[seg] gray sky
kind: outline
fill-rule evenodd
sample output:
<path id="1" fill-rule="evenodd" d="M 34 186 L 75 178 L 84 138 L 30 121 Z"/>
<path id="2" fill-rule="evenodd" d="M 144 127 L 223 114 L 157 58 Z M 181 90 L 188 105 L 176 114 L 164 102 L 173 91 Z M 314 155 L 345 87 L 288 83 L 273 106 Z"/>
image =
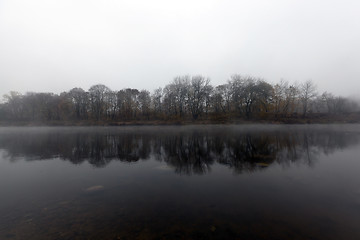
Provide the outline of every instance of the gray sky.
<path id="1" fill-rule="evenodd" d="M 261 0 L 178 0 L 139 0 L 119 1 L 63 0 L 59 1 L 43 0 L 0 0 L 0 95 L 16 90 L 22 93 L 29 91 L 58 93 L 69 90 L 74 87 L 81 87 L 86 90 L 94 84 L 103 83 L 115 91 L 127 87 L 152 90 L 168 83 L 177 75 L 192 74 L 201 74 L 210 77 L 213 85 L 223 84 L 234 73 L 261 77 L 274 84 L 282 78 L 291 82 L 312 79 L 317 85 L 320 91 L 328 91 L 346 96 L 358 94 L 360 86 L 360 0 L 343 0 L 339 1 L 323 0 Z"/>

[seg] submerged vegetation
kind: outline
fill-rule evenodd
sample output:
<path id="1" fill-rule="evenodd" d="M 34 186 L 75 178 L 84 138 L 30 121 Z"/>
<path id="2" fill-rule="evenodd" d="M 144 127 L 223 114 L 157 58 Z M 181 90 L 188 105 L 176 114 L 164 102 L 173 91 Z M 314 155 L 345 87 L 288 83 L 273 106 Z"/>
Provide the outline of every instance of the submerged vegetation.
<path id="1" fill-rule="evenodd" d="M 238 121 L 265 121 L 290 123 L 335 121 L 340 122 L 358 122 L 360 118 L 358 103 L 353 100 L 326 92 L 318 94 L 315 84 L 310 80 L 300 84 L 291 84 L 285 80 L 273 85 L 261 79 L 248 76 L 234 75 L 224 84 L 215 87 L 210 84 L 210 79 L 200 75 L 194 76 L 178 76 L 170 83 L 163 88 L 158 88 L 152 94 L 147 90 L 142 90 L 127 88 L 115 92 L 103 84 L 93 85 L 87 92 L 81 88 L 74 88 L 69 91 L 60 94 L 48 93 L 37 93 L 29 92 L 24 95 L 16 92 L 11 92 L 4 96 L 4 101 L 0 106 L 0 121 L 7 123 L 28 123 L 32 122 L 50 124 L 72 124 L 76 125 L 103 124 L 150 123 L 154 124 L 159 123 L 213 122 L 222 123 Z"/>

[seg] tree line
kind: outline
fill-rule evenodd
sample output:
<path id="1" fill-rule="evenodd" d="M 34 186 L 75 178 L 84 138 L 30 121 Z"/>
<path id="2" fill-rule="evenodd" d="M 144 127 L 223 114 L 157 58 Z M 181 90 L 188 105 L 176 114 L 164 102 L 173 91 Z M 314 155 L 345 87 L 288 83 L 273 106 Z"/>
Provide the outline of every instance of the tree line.
<path id="1" fill-rule="evenodd" d="M 175 121 L 197 120 L 264 119 L 306 118 L 316 114 L 341 115 L 359 111 L 359 105 L 353 100 L 326 92 L 319 94 L 315 85 L 311 80 L 298 84 L 291 84 L 287 81 L 282 80 L 278 83 L 271 84 L 260 78 L 235 74 L 226 83 L 214 87 L 210 84 L 210 79 L 201 75 L 190 76 L 188 75 L 175 77 L 166 87 L 155 89 L 152 94 L 147 90 L 142 90 L 127 88 L 117 91 L 112 90 L 103 84 L 99 84 L 92 86 L 86 91 L 81 88 L 74 88 L 62 94 L 29 92 L 25 94 L 14 92 L 4 95 L 4 101 L 0 105 L 0 120 L 5 121 L 122 121 L 148 121 L 152 120 Z"/>

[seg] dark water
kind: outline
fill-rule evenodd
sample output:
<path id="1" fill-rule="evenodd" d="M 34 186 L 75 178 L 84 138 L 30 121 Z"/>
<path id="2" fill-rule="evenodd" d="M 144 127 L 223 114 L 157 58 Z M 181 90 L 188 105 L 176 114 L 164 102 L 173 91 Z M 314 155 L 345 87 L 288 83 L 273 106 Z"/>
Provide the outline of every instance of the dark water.
<path id="1" fill-rule="evenodd" d="M 221 126 L 89 128 L 0 128 L 0 239 L 249 239 L 360 239 L 360 125 L 333 125 L 289 126 L 246 125 L 240 126 Z"/>

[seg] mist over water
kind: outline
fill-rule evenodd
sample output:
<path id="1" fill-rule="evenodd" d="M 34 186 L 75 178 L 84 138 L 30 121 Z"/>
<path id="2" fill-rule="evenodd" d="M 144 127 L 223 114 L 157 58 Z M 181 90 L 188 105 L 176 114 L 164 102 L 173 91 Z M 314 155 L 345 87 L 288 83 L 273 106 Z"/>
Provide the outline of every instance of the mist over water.
<path id="1" fill-rule="evenodd" d="M 8 239 L 173 239 L 357 239 L 360 235 L 358 227 L 360 220 L 359 181 L 360 127 L 356 125 L 245 125 L 237 126 L 212 125 L 206 126 L 154 127 L 108 127 L 104 128 L 74 127 L 28 127 L 0 128 L 0 188 L 2 197 L 0 201 L 0 239 Z"/>

